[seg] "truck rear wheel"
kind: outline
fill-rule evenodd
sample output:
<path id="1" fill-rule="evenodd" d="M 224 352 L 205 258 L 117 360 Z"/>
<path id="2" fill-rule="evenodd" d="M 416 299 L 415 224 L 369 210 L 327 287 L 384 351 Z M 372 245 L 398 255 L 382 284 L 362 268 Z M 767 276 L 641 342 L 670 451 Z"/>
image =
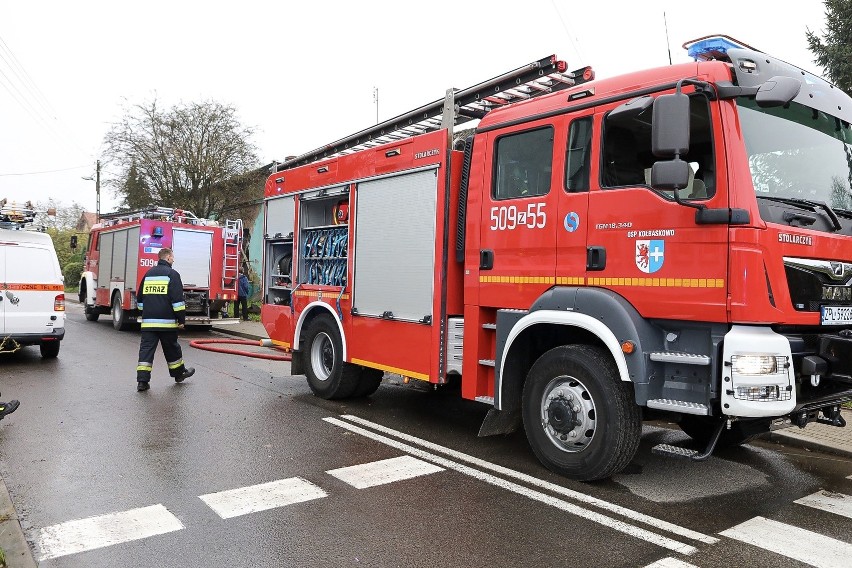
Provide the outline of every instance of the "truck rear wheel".
<path id="1" fill-rule="evenodd" d="M 582 345 L 559 346 L 543 354 L 532 366 L 524 386 L 522 402 L 522 416 L 527 437 L 534 453 L 547 468 L 569 478 L 585 481 L 607 478 L 626 467 L 635 456 L 641 436 L 641 412 L 635 402 L 631 385 L 621 381 L 614 363 L 608 353 L 597 347 Z"/>
<path id="2" fill-rule="evenodd" d="M 359 385 L 361 374 L 361 368 L 356 365 L 345 363 L 342 358 L 342 342 L 339 330 L 334 320 L 330 316 L 322 315 L 313 320 L 309 325 L 305 335 L 306 375 L 309 386 L 316 396 L 326 399 L 341 399 L 351 397 Z"/>
<path id="3" fill-rule="evenodd" d="M 128 321 L 128 312 L 122 308 L 121 296 L 119 294 L 115 294 L 113 298 L 112 311 L 113 328 L 119 331 L 125 331 L 129 329 L 130 325 Z"/>
<path id="4" fill-rule="evenodd" d="M 366 367 L 361 367 L 358 385 L 352 395 L 353 398 L 357 398 L 369 396 L 376 392 L 381 384 L 384 374 L 384 372 L 380 370 Z"/>

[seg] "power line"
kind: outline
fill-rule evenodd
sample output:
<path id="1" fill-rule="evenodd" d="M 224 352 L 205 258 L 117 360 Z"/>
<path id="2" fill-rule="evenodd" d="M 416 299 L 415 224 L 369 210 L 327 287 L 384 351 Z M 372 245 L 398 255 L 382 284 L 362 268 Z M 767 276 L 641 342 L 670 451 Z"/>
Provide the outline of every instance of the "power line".
<path id="1" fill-rule="evenodd" d="M 85 165 L 81 166 L 78 166 L 60 169 L 40 171 L 34 172 L 12 173 L 0 173 L 0 177 L 17 176 L 37 175 L 61 172 L 85 168 L 90 168 L 92 165 Z"/>
<path id="2" fill-rule="evenodd" d="M 35 122 L 40 124 L 56 141 L 70 149 L 88 156 L 89 154 L 82 150 L 82 145 L 56 117 L 56 113 L 42 92 L 35 83 L 4 40 L 0 36 L 0 59 L 15 77 L 10 77 L 0 69 L 0 78 L 4 79 L 0 83 Z M 14 93 L 16 92 L 23 97 L 23 101 Z M 15 83 L 20 85 L 24 93 Z"/>

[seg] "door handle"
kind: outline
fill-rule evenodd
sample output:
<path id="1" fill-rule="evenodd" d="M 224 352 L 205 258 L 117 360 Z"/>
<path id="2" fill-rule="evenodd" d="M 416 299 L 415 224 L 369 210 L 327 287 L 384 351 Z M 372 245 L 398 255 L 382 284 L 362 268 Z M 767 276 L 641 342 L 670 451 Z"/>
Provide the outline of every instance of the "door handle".
<path id="1" fill-rule="evenodd" d="M 601 271 L 605 269 L 606 265 L 606 251 L 605 247 L 597 246 L 589 246 L 587 249 L 587 270 L 592 271 Z"/>
<path id="2" fill-rule="evenodd" d="M 494 259 L 494 251 L 490 249 L 480 249 L 480 264 L 479 266 L 480 270 L 489 270 L 493 269 Z"/>

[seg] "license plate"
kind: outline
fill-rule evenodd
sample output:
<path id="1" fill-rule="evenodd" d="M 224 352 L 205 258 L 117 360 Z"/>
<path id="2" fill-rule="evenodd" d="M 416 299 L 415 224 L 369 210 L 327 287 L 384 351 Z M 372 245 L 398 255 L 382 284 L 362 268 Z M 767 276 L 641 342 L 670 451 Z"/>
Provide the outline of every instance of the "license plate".
<path id="1" fill-rule="evenodd" d="M 852 324 L 852 306 L 821 306 L 821 325 L 843 325 Z"/>

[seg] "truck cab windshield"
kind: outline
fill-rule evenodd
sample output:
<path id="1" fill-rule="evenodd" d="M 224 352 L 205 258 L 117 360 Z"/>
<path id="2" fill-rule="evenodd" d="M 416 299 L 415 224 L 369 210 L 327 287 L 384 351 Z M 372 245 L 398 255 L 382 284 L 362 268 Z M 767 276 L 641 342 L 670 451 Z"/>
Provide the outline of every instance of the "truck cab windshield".
<path id="1" fill-rule="evenodd" d="M 757 196 L 784 201 L 823 204 L 844 214 L 852 208 L 852 129 L 848 123 L 828 114 L 797 103 L 792 103 L 786 107 L 759 108 L 753 99 L 741 97 L 737 101 L 753 184 Z"/>

